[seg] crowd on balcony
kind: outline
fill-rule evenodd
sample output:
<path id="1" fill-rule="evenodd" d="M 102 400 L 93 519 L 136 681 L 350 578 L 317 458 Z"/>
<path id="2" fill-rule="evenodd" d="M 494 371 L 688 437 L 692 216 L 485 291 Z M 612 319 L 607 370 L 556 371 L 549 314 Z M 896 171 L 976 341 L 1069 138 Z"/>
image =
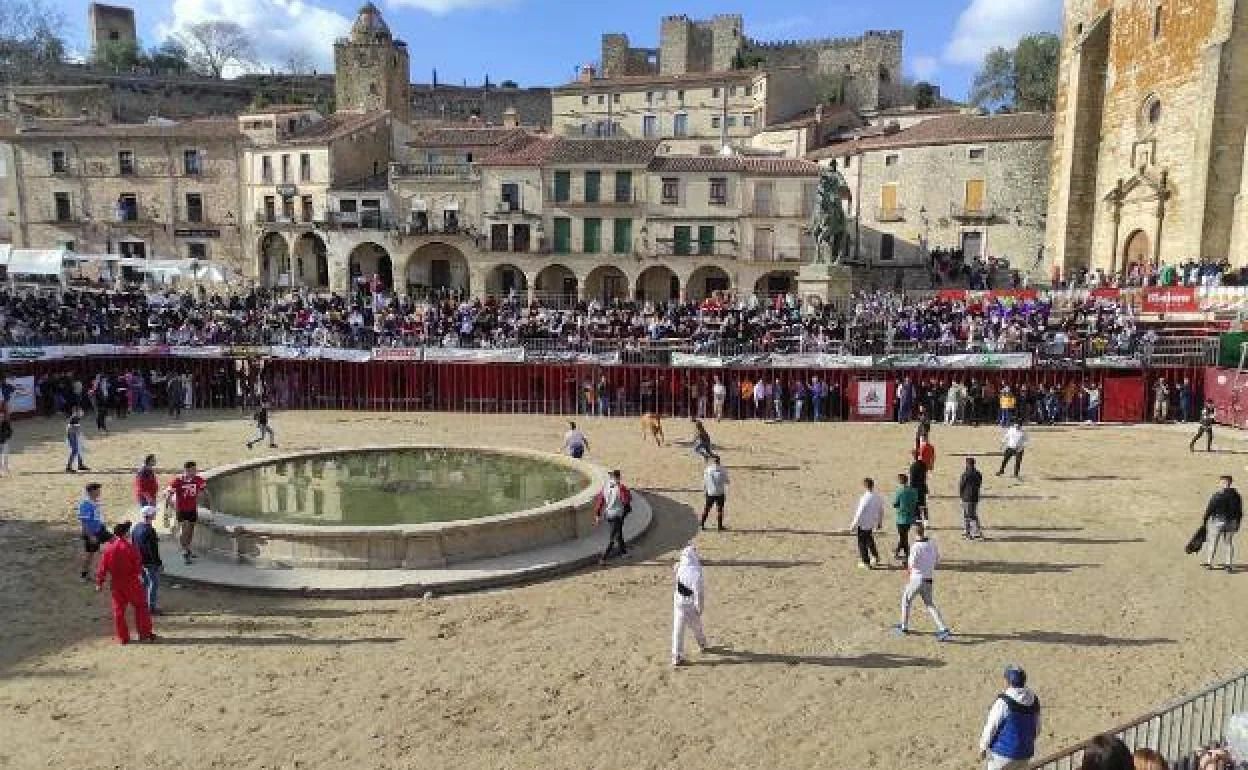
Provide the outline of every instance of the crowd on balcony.
<path id="1" fill-rule="evenodd" d="M 699 302 L 582 301 L 560 309 L 522 302 L 518 297 L 473 299 L 447 293 L 424 300 L 364 291 L 350 297 L 277 294 L 256 290 L 231 296 L 70 291 L 61 295 L 0 292 L 0 346 L 96 343 L 186 345 L 258 344 L 353 348 L 415 346 L 487 348 L 522 345 L 532 348 L 599 350 L 673 346 L 692 352 L 839 352 L 857 354 L 900 352 L 1011 352 L 1044 350 L 1060 355 L 1083 344 L 1090 353 L 1130 353 L 1140 338 L 1129 310 L 1112 300 L 1094 299 L 1056 313 L 1049 299 L 913 299 L 891 291 L 857 293 L 847 305 L 804 305 L 792 294 L 771 297 L 716 295 Z"/>
<path id="2" fill-rule="evenodd" d="M 1193 287 L 1248 286 L 1248 266 L 1234 268 L 1227 258 L 1220 261 L 1189 259 L 1179 264 L 1130 262 L 1122 274 L 1099 268 L 1092 270 L 1083 267 L 1064 276 L 1056 267 L 1051 276 L 1053 286 L 1063 288 L 1087 288 L 1110 287 L 1132 288 L 1157 286 L 1164 287 L 1182 286 Z"/>

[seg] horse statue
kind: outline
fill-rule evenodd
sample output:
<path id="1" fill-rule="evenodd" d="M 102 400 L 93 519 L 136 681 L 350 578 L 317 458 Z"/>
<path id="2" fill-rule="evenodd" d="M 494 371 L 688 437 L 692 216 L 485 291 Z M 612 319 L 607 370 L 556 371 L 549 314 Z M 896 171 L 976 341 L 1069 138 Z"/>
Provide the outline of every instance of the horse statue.
<path id="1" fill-rule="evenodd" d="M 848 185 L 833 161 L 832 165 L 822 170 L 816 193 L 815 203 L 809 230 L 814 240 L 816 249 L 814 263 L 836 265 L 845 254 L 848 238 L 847 218 L 842 203 L 849 193 Z"/>

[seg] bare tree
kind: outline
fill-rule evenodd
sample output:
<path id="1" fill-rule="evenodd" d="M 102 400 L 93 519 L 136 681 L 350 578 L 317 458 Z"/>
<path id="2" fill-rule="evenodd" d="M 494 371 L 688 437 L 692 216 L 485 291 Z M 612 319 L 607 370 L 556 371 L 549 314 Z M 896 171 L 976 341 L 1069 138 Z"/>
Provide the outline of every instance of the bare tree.
<path id="1" fill-rule="evenodd" d="M 316 73 L 315 63 L 311 57 L 305 52 L 301 50 L 292 49 L 285 58 L 284 65 L 285 74 L 300 76 L 311 75 Z"/>
<path id="2" fill-rule="evenodd" d="M 227 21 L 207 21 L 188 25 L 175 39 L 185 49 L 188 63 L 192 71 L 201 75 L 220 78 L 225 70 L 233 67 L 246 68 L 254 64 L 256 60 L 253 43 L 248 33 L 238 23 Z"/>
<path id="3" fill-rule="evenodd" d="M 0 72 L 6 80 L 36 80 L 64 61 L 66 47 L 60 32 L 65 26 L 64 16 L 60 11 L 49 7 L 41 0 L 4 0 L 0 5 Z"/>

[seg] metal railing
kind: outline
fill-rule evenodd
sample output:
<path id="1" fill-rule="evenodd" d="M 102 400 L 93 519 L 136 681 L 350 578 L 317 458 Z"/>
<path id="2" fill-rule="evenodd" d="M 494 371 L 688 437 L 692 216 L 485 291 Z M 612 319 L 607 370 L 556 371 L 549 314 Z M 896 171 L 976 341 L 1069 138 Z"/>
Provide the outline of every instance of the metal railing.
<path id="1" fill-rule="evenodd" d="M 1147 747 L 1161 753 L 1173 770 L 1187 770 L 1195 768 L 1195 760 L 1199 750 L 1223 739 L 1225 726 L 1229 717 L 1248 708 L 1248 671 L 1234 678 L 1212 686 L 1194 695 L 1140 717 L 1107 732 L 1123 741 L 1130 750 Z M 1076 770 L 1082 761 L 1090 739 L 1055 754 L 1045 757 L 1031 765 L 1031 770 Z"/>
<path id="2" fill-rule="evenodd" d="M 480 179 L 480 170 L 475 166 L 467 163 L 457 164 L 415 163 L 390 163 L 390 173 L 396 177 L 435 177 L 445 179 L 464 181 L 475 181 Z"/>

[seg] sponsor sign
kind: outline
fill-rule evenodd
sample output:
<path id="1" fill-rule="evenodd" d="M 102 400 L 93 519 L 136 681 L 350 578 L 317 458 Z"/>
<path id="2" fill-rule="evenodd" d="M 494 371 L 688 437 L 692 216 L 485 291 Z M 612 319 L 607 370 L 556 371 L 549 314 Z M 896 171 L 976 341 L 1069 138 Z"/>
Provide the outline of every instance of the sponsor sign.
<path id="1" fill-rule="evenodd" d="M 1119 288 L 1105 287 L 1093 289 L 1090 293 L 1090 296 L 1095 299 L 1099 299 L 1116 300 L 1120 298 L 1122 293 Z"/>
<path id="2" fill-rule="evenodd" d="M 31 376 L 7 378 L 5 382 L 15 390 L 10 394 L 7 404 L 8 410 L 12 413 L 21 413 L 34 412 L 36 408 L 35 391 L 35 378 Z"/>
<path id="3" fill-rule="evenodd" d="M 1195 287 L 1151 287 L 1144 290 L 1142 305 L 1142 313 L 1185 313 L 1200 312 Z"/>
<path id="4" fill-rule="evenodd" d="M 881 418 L 888 416 L 888 381 L 856 381 L 857 391 L 855 404 L 857 416 Z"/>
<path id="5" fill-rule="evenodd" d="M 373 348 L 372 355 L 373 360 L 384 361 L 420 361 L 423 357 L 423 350 L 420 348 Z"/>

